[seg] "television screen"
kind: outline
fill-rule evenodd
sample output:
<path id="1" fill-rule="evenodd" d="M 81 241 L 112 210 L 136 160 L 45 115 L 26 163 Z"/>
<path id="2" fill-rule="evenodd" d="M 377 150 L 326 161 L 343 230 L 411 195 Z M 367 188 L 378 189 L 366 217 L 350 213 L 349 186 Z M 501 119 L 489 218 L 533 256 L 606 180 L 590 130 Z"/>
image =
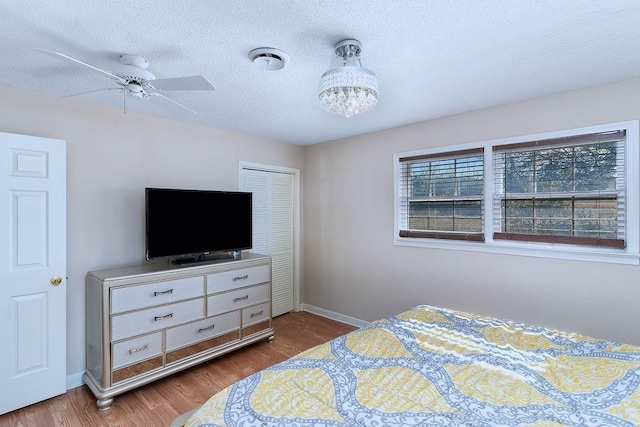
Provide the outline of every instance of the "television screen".
<path id="1" fill-rule="evenodd" d="M 200 257 L 211 252 L 234 251 L 252 248 L 252 194 L 247 192 L 236 192 L 145 188 L 146 218 L 146 259 L 174 257 Z"/>

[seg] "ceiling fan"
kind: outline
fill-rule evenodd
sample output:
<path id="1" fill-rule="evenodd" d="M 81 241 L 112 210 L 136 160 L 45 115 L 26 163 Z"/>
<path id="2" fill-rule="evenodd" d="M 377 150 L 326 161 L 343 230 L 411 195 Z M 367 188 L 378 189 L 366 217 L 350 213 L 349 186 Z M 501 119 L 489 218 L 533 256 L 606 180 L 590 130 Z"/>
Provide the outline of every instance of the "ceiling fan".
<path id="1" fill-rule="evenodd" d="M 215 90 L 214 86 L 203 76 L 192 76 L 160 79 L 156 79 L 155 75 L 147 70 L 148 61 L 142 57 L 136 55 L 124 54 L 120 55 L 120 65 L 111 72 L 106 71 L 56 51 L 41 49 L 35 50 L 83 66 L 111 79 L 118 86 L 84 92 L 67 96 L 77 96 L 95 92 L 115 90 L 123 93 L 126 111 L 126 97 L 158 101 L 166 107 L 176 105 L 195 114 L 195 111 L 160 93 L 161 91 L 188 90 Z"/>

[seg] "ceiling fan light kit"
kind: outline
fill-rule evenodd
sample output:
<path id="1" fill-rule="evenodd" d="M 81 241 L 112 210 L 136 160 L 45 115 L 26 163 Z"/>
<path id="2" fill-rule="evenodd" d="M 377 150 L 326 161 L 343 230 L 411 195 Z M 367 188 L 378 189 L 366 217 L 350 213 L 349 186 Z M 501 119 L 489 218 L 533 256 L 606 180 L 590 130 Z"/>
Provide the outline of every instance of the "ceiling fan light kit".
<path id="1" fill-rule="evenodd" d="M 337 43 L 334 48 L 336 56 L 342 59 L 342 66 L 331 69 L 323 74 L 318 87 L 321 109 L 348 117 L 368 111 L 376 106 L 378 94 L 378 81 L 374 72 L 362 66 L 360 56 L 362 46 L 358 40 L 346 39 Z"/>

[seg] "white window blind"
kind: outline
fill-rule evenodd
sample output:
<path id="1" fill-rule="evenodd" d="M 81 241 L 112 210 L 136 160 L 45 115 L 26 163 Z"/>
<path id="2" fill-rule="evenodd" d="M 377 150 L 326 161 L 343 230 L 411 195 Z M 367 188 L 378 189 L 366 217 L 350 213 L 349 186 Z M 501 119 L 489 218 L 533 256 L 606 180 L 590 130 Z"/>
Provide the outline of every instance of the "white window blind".
<path id="1" fill-rule="evenodd" d="M 493 219 L 494 239 L 571 244 L 621 248 L 625 248 L 625 131 L 623 130 L 497 146 L 493 146 L 494 176 Z"/>
<path id="2" fill-rule="evenodd" d="M 484 163 L 483 147 L 475 149 L 399 158 L 400 172 L 399 237 L 407 237 L 484 241 L 483 225 Z"/>

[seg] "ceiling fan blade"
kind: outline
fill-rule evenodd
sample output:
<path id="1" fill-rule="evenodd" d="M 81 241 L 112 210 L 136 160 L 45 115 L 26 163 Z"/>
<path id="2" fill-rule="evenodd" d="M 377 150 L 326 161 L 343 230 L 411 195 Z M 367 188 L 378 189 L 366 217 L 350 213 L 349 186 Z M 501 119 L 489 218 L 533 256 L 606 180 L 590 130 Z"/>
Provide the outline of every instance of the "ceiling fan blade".
<path id="1" fill-rule="evenodd" d="M 93 66 L 66 55 L 59 52 L 36 48 L 35 50 L 48 55 L 55 57 L 64 59 L 83 66 L 98 72 L 112 79 L 121 84 L 126 84 L 127 82 L 122 78 L 106 71 Z"/>
<path id="2" fill-rule="evenodd" d="M 182 77 L 152 80 L 148 82 L 154 89 L 159 90 L 215 90 L 215 88 L 204 76 L 188 76 L 186 77 Z"/>
<path id="3" fill-rule="evenodd" d="M 123 88 L 117 88 L 113 87 L 115 88 L 106 88 L 89 91 L 64 96 L 61 98 L 66 98 L 80 96 L 88 94 L 97 92 L 115 90 L 119 91 L 123 91 L 125 89 Z"/>
<path id="4" fill-rule="evenodd" d="M 176 111 L 175 107 L 176 105 L 194 114 L 197 113 L 193 110 L 159 93 L 155 92 L 150 92 L 152 93 L 148 93 L 149 99 L 166 108 L 171 110 Z"/>

